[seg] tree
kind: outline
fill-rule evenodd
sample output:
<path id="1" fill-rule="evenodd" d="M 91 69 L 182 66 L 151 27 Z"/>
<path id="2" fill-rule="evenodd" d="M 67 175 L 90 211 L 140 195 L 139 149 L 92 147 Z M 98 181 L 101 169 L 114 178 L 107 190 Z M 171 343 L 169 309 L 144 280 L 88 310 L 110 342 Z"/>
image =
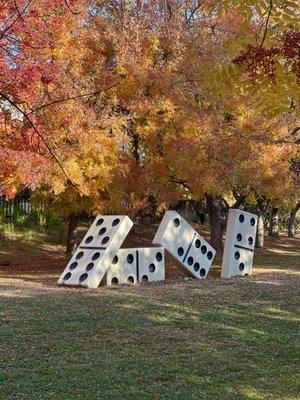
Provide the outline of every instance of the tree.
<path id="1" fill-rule="evenodd" d="M 135 2 L 91 1 L 57 2 L 50 2 L 50 8 L 29 4 L 29 19 L 24 12 L 24 23 L 15 25 L 15 34 L 21 44 L 17 56 L 12 55 L 9 64 L 3 64 L 4 72 L 15 77 L 23 65 L 32 65 L 33 79 L 25 68 L 22 75 L 24 86 L 2 93 L 3 107 L 1 116 L 5 127 L 9 121 L 10 137 L 4 128 L 1 137 L 3 148 L 0 159 L 6 166 L 0 180 L 7 193 L 14 193 L 21 184 L 29 184 L 35 189 L 34 200 L 45 204 L 72 219 L 82 211 L 95 212 L 126 212 L 132 215 L 138 210 L 158 207 L 163 203 L 172 207 L 181 197 L 199 199 L 205 196 L 211 204 L 212 239 L 219 248 L 224 230 L 218 215 L 218 202 L 231 197 L 232 192 L 239 193 L 237 206 L 253 192 L 273 198 L 281 198 L 291 179 L 289 163 L 295 151 L 286 128 L 289 124 L 288 117 L 278 117 L 272 120 L 255 112 L 249 92 L 237 92 L 238 83 L 232 85 L 226 74 L 220 76 L 219 87 L 227 90 L 212 91 L 216 66 L 227 67 L 241 50 L 244 38 L 252 38 L 259 30 L 259 23 L 247 24 L 233 5 L 229 4 L 231 13 L 221 14 L 219 2 L 207 1 L 201 3 L 154 0 L 145 3 Z M 24 46 L 27 37 L 33 36 L 37 45 Z M 40 24 L 41 35 L 34 36 L 35 24 Z M 277 181 L 279 170 L 282 177 L 282 183 L 278 188 Z M 21 168 L 25 153 L 28 169 Z M 15 70 L 8 67 L 18 61 L 20 66 Z M 13 164 L 10 159 L 13 151 L 17 155 Z M 70 238 L 77 224 L 71 224 Z"/>
<path id="2" fill-rule="evenodd" d="M 288 236 L 292 238 L 295 236 L 295 225 L 296 217 L 297 213 L 300 208 L 300 200 L 291 210 L 289 219 L 288 224 Z"/>
<path id="3" fill-rule="evenodd" d="M 300 75 L 300 66 L 299 53 L 300 43 L 298 3 L 294 1 L 281 2 L 272 0 L 239 0 L 238 5 L 232 0 L 217 2 L 216 6 L 219 12 L 228 12 L 234 10 L 236 18 L 242 20 L 245 30 L 248 34 L 243 41 L 241 40 L 231 46 L 232 61 L 217 67 L 211 73 L 227 77 L 227 79 L 223 79 L 223 85 L 225 92 L 229 84 L 238 91 L 242 90 L 252 96 L 258 113 L 263 112 L 271 117 L 286 112 L 295 114 L 299 117 L 299 110 L 298 91 Z M 216 90 L 220 91 L 220 84 Z"/>
<path id="4" fill-rule="evenodd" d="M 269 223 L 269 228 L 268 235 L 271 237 L 279 237 L 279 208 L 273 205 L 271 209 Z"/>

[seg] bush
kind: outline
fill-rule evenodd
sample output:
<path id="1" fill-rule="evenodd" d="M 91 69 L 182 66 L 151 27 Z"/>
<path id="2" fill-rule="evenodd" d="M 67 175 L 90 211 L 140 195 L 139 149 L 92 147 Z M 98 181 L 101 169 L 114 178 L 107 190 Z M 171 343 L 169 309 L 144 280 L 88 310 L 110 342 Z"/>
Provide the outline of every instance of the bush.
<path id="1" fill-rule="evenodd" d="M 28 214 L 18 206 L 14 206 L 12 214 L 12 223 L 19 228 L 23 228 L 26 224 L 28 220 Z"/>
<path id="2" fill-rule="evenodd" d="M 45 229 L 59 224 L 59 220 L 58 216 L 54 213 L 49 211 L 45 211 L 38 209 L 33 209 L 31 213 L 31 217 L 34 223 L 40 227 L 45 228 Z"/>

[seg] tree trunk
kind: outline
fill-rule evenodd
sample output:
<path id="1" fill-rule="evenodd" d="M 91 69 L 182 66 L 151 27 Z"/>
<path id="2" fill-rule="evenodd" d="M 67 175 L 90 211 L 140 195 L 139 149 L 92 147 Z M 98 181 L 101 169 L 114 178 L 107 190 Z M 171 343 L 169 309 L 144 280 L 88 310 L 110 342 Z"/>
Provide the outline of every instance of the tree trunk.
<path id="1" fill-rule="evenodd" d="M 79 219 L 79 215 L 77 214 L 72 214 L 69 216 L 69 220 L 68 233 L 67 242 L 66 253 L 69 255 L 73 255 L 76 250 L 77 246 L 77 234 Z"/>
<path id="2" fill-rule="evenodd" d="M 279 208 L 277 207 L 272 207 L 271 214 L 270 213 L 269 228 L 268 233 L 269 237 L 279 237 Z"/>
<path id="3" fill-rule="evenodd" d="M 264 215 L 265 209 L 263 208 L 259 208 L 258 206 L 258 223 L 256 237 L 256 245 L 255 247 L 262 249 L 264 246 Z"/>
<path id="4" fill-rule="evenodd" d="M 209 220 L 211 233 L 210 238 L 210 243 L 217 251 L 222 250 L 223 245 L 222 241 L 223 231 L 221 228 L 221 224 L 222 220 L 221 215 L 221 205 L 219 199 L 215 196 L 210 195 L 206 195 L 207 206 L 208 210 Z"/>
<path id="5" fill-rule="evenodd" d="M 291 238 L 295 237 L 295 227 L 296 215 L 298 211 L 300 208 L 300 201 L 295 205 L 297 206 L 293 207 L 290 213 L 290 215 L 288 223 L 288 237 L 292 237 Z"/>

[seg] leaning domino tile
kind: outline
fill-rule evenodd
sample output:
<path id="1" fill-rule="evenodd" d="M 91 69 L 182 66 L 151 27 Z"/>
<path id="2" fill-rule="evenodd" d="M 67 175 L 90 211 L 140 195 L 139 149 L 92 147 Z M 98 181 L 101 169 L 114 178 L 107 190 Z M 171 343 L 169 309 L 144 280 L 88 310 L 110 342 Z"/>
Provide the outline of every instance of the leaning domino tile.
<path id="1" fill-rule="evenodd" d="M 130 284 L 135 283 L 138 281 L 147 281 L 151 282 L 164 280 L 165 278 L 164 249 L 160 247 L 158 248 L 137 248 L 119 249 L 107 272 L 107 284 L 108 286 L 120 283 L 126 283 Z"/>
<path id="2" fill-rule="evenodd" d="M 239 275 L 250 275 L 252 272 L 253 259 L 257 225 L 257 215 L 237 209 L 231 209 L 229 212 L 227 225 L 223 258 L 222 262 L 221 277 L 228 278 Z"/>
<path id="3" fill-rule="evenodd" d="M 215 249 L 206 241 L 175 211 L 167 211 L 164 216 L 162 221 L 154 238 L 152 243 L 162 245 L 168 251 L 187 269 L 197 278 L 204 278 L 207 274 L 216 253 Z"/>
<path id="4" fill-rule="evenodd" d="M 93 223 L 74 254 L 58 281 L 58 283 L 63 285 L 80 286 L 96 289 L 110 265 L 117 251 L 120 247 L 132 227 L 133 223 L 127 216 L 98 216 Z"/>

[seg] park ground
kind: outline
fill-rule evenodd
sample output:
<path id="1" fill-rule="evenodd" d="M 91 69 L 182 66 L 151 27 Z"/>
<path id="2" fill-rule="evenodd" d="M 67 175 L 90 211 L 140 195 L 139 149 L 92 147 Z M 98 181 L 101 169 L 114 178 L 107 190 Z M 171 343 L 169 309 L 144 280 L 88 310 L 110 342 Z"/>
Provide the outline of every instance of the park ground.
<path id="1" fill-rule="evenodd" d="M 59 237 L 43 232 L 27 232 L 1 236 L 1 260 L 7 259 L 11 265 L 0 267 L 0 342 L 1 346 L 0 369 L 0 399 L 87 400 L 195 399 L 216 400 L 299 400 L 300 386 L 299 362 L 300 356 L 299 324 L 300 238 L 290 239 L 283 236 L 277 240 L 267 238 L 265 250 L 256 251 L 253 276 L 226 280 L 219 278 L 220 258 L 216 258 L 211 276 L 204 280 L 183 280 L 182 276 L 169 278 L 165 282 L 132 286 L 104 287 L 94 290 L 58 287 L 57 280 L 67 260 Z M 126 246 L 150 244 L 156 228 L 140 225 L 127 241 Z M 166 267 L 172 269 L 169 259 Z"/>

